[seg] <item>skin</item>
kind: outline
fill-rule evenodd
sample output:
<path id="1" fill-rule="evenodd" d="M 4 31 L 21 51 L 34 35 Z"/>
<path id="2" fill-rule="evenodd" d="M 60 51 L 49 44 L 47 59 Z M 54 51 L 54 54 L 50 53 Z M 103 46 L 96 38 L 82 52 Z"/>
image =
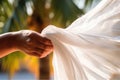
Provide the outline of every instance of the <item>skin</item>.
<path id="1" fill-rule="evenodd" d="M 42 58 L 46 56 L 52 52 L 53 50 L 53 46 L 50 40 L 42 36 L 38 33 L 34 31 L 28 30 L 22 30 L 20 31 L 14 32 L 10 32 L 3 34 L 0 35 L 0 58 L 1 58 L 11 53 L 11 52 L 20 51 L 21 51 L 29 55 L 30 55 Z"/>

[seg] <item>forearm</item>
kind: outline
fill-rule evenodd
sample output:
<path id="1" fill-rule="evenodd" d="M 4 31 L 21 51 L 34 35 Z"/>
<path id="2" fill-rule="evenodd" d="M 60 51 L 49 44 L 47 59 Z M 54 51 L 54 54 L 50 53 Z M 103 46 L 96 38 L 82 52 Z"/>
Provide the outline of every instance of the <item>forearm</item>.
<path id="1" fill-rule="evenodd" d="M 15 51 L 15 49 L 13 45 L 14 45 L 15 39 L 14 35 L 16 35 L 12 32 L 8 32 L 10 33 L 1 34 L 0 37 L 0 58 L 5 56 L 9 54 L 10 53 Z"/>

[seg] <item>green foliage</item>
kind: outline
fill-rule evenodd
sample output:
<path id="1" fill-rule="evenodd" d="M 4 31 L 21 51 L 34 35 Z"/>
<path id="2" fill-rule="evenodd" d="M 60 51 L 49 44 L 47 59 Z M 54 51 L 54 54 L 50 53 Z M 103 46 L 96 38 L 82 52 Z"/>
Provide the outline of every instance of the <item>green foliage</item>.
<path id="1" fill-rule="evenodd" d="M 85 6 L 84 10 L 87 11 L 91 8 L 91 5 L 94 0 L 86 0 L 85 3 L 86 6 Z"/>
<path id="2" fill-rule="evenodd" d="M 10 17 L 12 13 L 11 12 L 13 8 L 11 4 L 8 4 L 10 3 L 6 0 L 0 0 L 0 24 L 1 22 L 0 28 L 0 32 L 2 32 L 2 28 L 5 23 L 9 17 Z"/>
<path id="3" fill-rule="evenodd" d="M 52 5 L 52 9 L 54 13 L 53 21 L 59 23 L 64 26 L 68 26 L 67 23 L 70 23 L 74 21 L 72 20 L 74 20 L 79 16 L 84 14 L 83 10 L 78 8 L 73 2 L 73 0 L 52 0 L 51 7 Z"/>
<path id="4" fill-rule="evenodd" d="M 19 70 L 20 64 L 19 64 L 21 60 L 22 59 L 26 56 L 20 52 L 16 51 L 18 52 L 13 52 L 12 54 L 8 55 L 4 58 L 1 58 L 2 64 L 2 68 L 4 71 L 8 71 L 11 77 L 12 76 L 13 76 L 16 70 L 17 72 L 18 68 Z"/>
<path id="5" fill-rule="evenodd" d="M 26 0 L 16 0 L 15 4 L 16 3 L 14 6 L 11 6 L 15 8 L 12 10 L 11 11 L 12 15 L 8 17 L 8 18 L 5 25 L 4 25 L 3 29 L 3 33 L 11 31 L 16 31 L 21 29 L 25 29 L 26 24 L 26 20 L 27 16 L 25 2 L 26 4 Z"/>

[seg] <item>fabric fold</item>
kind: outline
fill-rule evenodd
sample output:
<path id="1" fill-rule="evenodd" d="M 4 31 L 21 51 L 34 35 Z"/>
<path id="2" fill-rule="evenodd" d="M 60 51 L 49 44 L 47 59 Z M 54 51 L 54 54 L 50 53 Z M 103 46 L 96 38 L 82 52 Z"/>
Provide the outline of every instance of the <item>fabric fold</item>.
<path id="1" fill-rule="evenodd" d="M 69 26 L 65 29 L 57 28 L 56 26 L 50 25 L 42 31 L 42 35 L 48 38 L 52 41 L 54 48 L 53 64 L 54 66 L 54 79 L 57 80 L 119 80 L 120 78 L 120 4 L 120 0 L 102 0 L 95 8 L 81 17 L 79 18 L 75 21 Z"/>

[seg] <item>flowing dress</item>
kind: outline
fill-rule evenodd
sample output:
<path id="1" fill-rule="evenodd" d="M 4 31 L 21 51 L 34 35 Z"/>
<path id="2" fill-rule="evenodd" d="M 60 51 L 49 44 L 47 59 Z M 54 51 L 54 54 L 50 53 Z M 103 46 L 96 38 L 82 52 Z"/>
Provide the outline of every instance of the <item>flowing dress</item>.
<path id="1" fill-rule="evenodd" d="M 120 0 L 101 0 L 101 2 L 93 9 L 81 17 L 76 20 L 69 26 L 65 29 L 59 28 L 55 26 L 51 25 L 50 25 L 42 31 L 42 35 L 50 39 L 52 42 L 54 46 L 53 64 L 54 68 L 54 79 L 57 80 L 120 80 Z"/>

